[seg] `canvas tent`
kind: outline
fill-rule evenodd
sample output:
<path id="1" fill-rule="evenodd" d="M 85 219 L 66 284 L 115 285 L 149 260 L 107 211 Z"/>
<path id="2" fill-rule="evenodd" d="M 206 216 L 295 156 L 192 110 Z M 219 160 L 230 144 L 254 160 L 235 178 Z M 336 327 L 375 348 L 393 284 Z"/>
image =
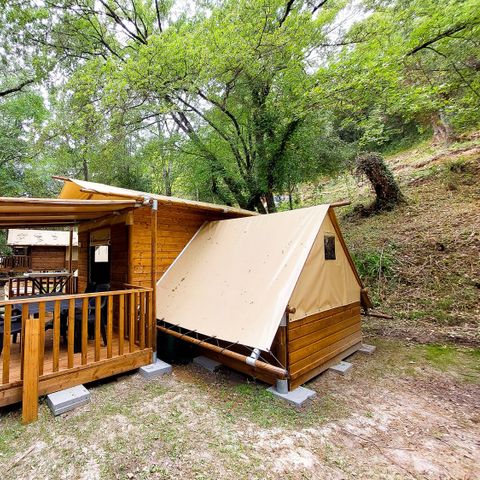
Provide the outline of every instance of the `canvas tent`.
<path id="1" fill-rule="evenodd" d="M 341 235 L 333 210 L 328 204 L 283 213 L 210 222 L 204 224 L 157 284 L 157 316 L 164 324 L 238 346 L 256 348 L 266 352 L 278 352 L 278 336 L 283 327 L 287 339 L 283 356 L 289 377 L 293 379 L 296 362 L 299 366 L 299 378 L 305 382 L 309 372 L 319 373 L 319 367 L 359 347 L 361 342 L 360 315 L 360 302 L 368 309 L 370 304 Z M 288 332 L 293 333 L 293 337 L 304 340 L 288 340 Z M 287 326 L 285 322 L 285 312 L 289 312 Z"/>

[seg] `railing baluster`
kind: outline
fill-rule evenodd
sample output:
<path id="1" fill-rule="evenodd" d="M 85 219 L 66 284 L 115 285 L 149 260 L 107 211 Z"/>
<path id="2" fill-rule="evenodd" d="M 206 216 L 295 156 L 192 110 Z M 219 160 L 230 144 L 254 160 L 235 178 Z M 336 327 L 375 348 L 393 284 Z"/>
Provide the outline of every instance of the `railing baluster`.
<path id="1" fill-rule="evenodd" d="M 124 351 L 124 337 L 125 331 L 124 333 L 125 319 L 125 295 L 121 294 L 119 297 L 119 308 L 118 312 L 119 320 L 119 347 L 118 351 L 119 355 L 123 355 Z"/>
<path id="2" fill-rule="evenodd" d="M 81 361 L 82 365 L 86 365 L 88 358 L 88 315 L 89 311 L 88 302 L 88 298 L 83 298 L 82 303 L 82 317 L 81 340 Z"/>
<path id="3" fill-rule="evenodd" d="M 157 333 L 156 332 L 155 327 L 154 328 L 155 320 L 153 317 L 153 298 L 152 291 L 148 291 L 148 304 L 149 308 L 148 321 L 149 325 L 148 330 L 149 343 L 149 347 L 152 347 L 153 343 L 153 339 L 152 335 Z"/>
<path id="4" fill-rule="evenodd" d="M 107 358 L 112 358 L 112 348 L 113 326 L 113 296 L 108 296 L 107 303 Z"/>
<path id="5" fill-rule="evenodd" d="M 140 348 L 143 349 L 145 348 L 145 306 L 144 302 L 145 300 L 145 296 L 144 292 L 140 292 L 139 294 L 140 310 L 140 322 L 139 326 L 140 332 L 140 339 L 139 337 Z"/>
<path id="6" fill-rule="evenodd" d="M 130 306 L 129 304 L 130 309 L 129 328 L 129 351 L 132 352 L 134 351 L 135 331 L 135 292 L 132 292 L 129 296 Z"/>
<path id="7" fill-rule="evenodd" d="M 20 339 L 20 343 L 21 365 L 21 379 L 23 379 L 24 361 L 24 336 L 26 321 L 28 317 L 29 313 L 29 305 L 25 304 L 22 309 L 22 313 L 21 320 L 22 323 Z"/>
<path id="8" fill-rule="evenodd" d="M 60 322 L 60 303 L 57 299 L 54 304 L 53 327 L 54 325 L 53 332 L 53 360 L 52 371 L 56 373 L 59 369 L 59 363 L 60 341 L 60 331 L 61 327 Z"/>
<path id="9" fill-rule="evenodd" d="M 4 321 L 3 352 L 3 368 L 2 383 L 5 384 L 9 382 L 10 365 L 10 361 L 11 329 L 11 319 L 12 305 L 5 305 Z"/>
<path id="10" fill-rule="evenodd" d="M 43 301 L 39 303 L 39 318 L 38 320 L 40 325 L 39 328 L 39 347 L 38 351 L 39 357 L 39 375 L 43 375 L 44 369 L 44 361 L 45 339 L 45 315 L 46 305 Z"/>
<path id="11" fill-rule="evenodd" d="M 95 340 L 94 338 L 95 346 L 95 361 L 100 361 L 100 340 L 101 330 L 100 326 L 101 320 L 101 298 L 96 296 L 95 301 Z"/>
<path id="12" fill-rule="evenodd" d="M 74 362 L 74 348 L 75 326 L 75 299 L 69 299 L 68 320 L 68 352 L 67 350 L 68 359 L 67 364 L 68 368 L 73 368 Z"/>

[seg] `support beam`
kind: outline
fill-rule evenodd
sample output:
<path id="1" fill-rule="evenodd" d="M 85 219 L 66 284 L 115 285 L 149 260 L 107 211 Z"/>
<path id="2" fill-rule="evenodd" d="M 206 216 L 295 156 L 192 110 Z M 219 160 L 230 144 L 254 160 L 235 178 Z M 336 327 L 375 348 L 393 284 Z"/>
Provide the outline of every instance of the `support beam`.
<path id="1" fill-rule="evenodd" d="M 247 362 L 247 356 L 203 341 L 198 339 L 193 338 L 162 326 L 157 326 L 157 329 L 162 332 L 206 349 L 216 353 L 251 366 L 255 369 L 266 372 L 282 379 L 288 377 L 288 372 L 282 368 L 276 367 L 265 362 L 258 360 L 255 361 L 254 365 Z"/>
<path id="2" fill-rule="evenodd" d="M 150 332 L 151 344 L 153 355 L 152 360 L 155 364 L 157 353 L 156 306 L 156 293 L 157 271 L 157 247 L 158 225 L 157 212 L 158 214 L 158 201 L 152 198 L 151 203 L 151 270 L 151 286 L 152 290 L 151 297 L 151 305 Z"/>
<path id="3" fill-rule="evenodd" d="M 68 267 L 68 271 L 70 275 L 68 282 L 69 282 L 68 287 L 68 294 L 77 293 L 72 291 L 73 290 L 72 285 L 73 287 L 73 277 L 72 279 L 73 273 L 72 269 L 73 261 L 73 235 L 74 231 L 73 226 L 70 227 L 69 236 L 69 248 Z"/>
<path id="4" fill-rule="evenodd" d="M 25 322 L 25 328 L 22 340 L 24 344 L 23 354 L 26 361 L 23 362 L 23 379 L 22 402 L 22 423 L 27 424 L 37 420 L 38 418 L 38 400 L 39 378 L 39 352 L 40 324 L 39 320 L 29 316 Z"/>

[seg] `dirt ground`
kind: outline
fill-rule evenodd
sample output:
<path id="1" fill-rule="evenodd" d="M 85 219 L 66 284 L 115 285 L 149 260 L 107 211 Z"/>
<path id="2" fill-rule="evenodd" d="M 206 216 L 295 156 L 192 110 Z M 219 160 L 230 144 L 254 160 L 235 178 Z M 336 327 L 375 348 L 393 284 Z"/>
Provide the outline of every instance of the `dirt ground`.
<path id="1" fill-rule="evenodd" d="M 480 351 L 463 347 L 424 346 L 370 338 L 369 342 L 377 345 L 377 352 L 371 356 L 357 353 L 351 357 L 353 369 L 343 377 L 328 371 L 306 385 L 318 394 L 307 406 L 297 409 L 270 395 L 264 387 L 228 370 L 213 375 L 192 365 L 174 367 L 174 375 L 146 382 L 137 374 L 125 375 L 112 381 L 97 384 L 91 387 L 92 403 L 54 419 L 44 402 L 40 407 L 40 421 L 25 427 L 20 425 L 20 408 L 14 407 L 2 412 L 0 418 L 0 478 L 5 479 L 147 479 L 352 479 L 356 478 L 389 479 L 416 478 L 441 479 L 480 479 Z"/>

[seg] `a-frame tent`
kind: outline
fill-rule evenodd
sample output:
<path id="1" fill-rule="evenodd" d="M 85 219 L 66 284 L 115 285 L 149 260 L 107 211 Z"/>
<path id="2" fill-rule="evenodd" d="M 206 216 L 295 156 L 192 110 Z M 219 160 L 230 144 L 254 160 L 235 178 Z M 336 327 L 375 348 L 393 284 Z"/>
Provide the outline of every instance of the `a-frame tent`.
<path id="1" fill-rule="evenodd" d="M 205 223 L 157 283 L 157 318 L 161 320 L 160 330 L 199 345 L 207 356 L 271 383 L 280 378 L 287 378 L 291 390 L 353 352 L 362 344 L 360 307 L 369 308 L 371 304 L 359 278 L 340 231 L 333 209 L 328 204 L 270 215 L 239 218 Z"/>

